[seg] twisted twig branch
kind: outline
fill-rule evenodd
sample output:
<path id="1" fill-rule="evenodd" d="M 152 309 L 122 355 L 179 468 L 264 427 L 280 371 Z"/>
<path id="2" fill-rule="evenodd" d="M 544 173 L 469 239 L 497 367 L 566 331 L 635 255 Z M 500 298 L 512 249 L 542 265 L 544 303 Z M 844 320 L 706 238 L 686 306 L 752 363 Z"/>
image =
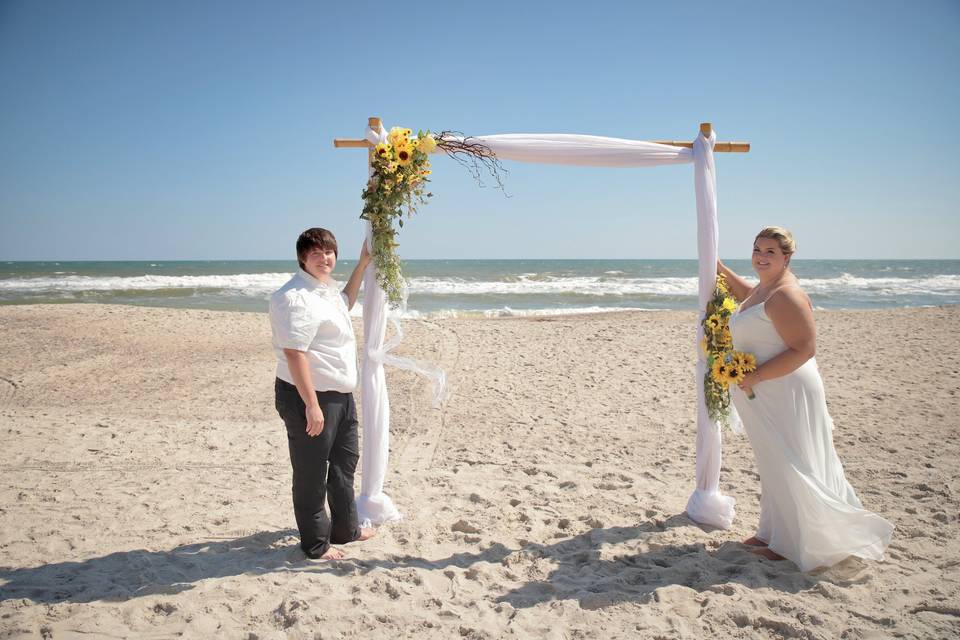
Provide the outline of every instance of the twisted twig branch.
<path id="1" fill-rule="evenodd" d="M 495 182 L 494 188 L 502 191 L 506 197 L 510 197 L 505 189 L 503 179 L 509 172 L 501 163 L 492 150 L 477 139 L 456 131 L 443 131 L 435 135 L 438 147 L 467 170 L 482 188 L 486 186 L 482 177 L 484 173 L 488 173 Z"/>

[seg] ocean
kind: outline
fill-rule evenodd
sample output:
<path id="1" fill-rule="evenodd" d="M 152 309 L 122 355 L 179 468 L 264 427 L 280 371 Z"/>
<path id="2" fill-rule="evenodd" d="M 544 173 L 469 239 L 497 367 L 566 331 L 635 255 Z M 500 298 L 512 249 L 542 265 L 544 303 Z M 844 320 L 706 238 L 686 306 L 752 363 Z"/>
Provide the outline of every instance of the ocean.
<path id="1" fill-rule="evenodd" d="M 546 315 L 625 310 L 696 309 L 696 260 L 411 260 L 404 263 L 410 293 L 405 317 L 498 316 Z M 266 312 L 270 293 L 282 285 L 296 268 L 296 261 L 269 261 L 5 262 L 0 262 L 0 304 L 73 303 L 101 303 L 239 311 Z M 859 309 L 950 305 L 960 304 L 960 260 L 794 260 L 791 266 L 818 309 Z M 355 263 L 347 260 L 338 263 L 334 276 L 344 283 Z M 728 265 L 739 273 L 752 276 L 749 261 L 730 261 Z"/>

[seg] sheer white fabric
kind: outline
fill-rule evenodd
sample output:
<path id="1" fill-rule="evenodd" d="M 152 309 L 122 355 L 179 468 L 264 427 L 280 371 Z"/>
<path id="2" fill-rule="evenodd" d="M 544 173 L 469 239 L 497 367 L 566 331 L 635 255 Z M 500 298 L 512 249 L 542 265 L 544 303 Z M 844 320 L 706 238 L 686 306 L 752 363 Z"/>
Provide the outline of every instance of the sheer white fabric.
<path id="1" fill-rule="evenodd" d="M 383 365 L 382 351 L 387 325 L 386 295 L 377 283 L 375 267 L 367 266 L 364 276 L 363 324 L 364 328 L 364 355 L 360 376 L 363 440 L 361 456 L 361 490 L 357 500 L 358 516 L 363 526 L 376 525 L 403 518 L 401 514 L 384 490 L 384 482 L 388 463 L 390 414 L 389 397 Z M 368 222 L 367 238 L 370 243 L 370 231 Z"/>
<path id="2" fill-rule="evenodd" d="M 671 164 L 694 164 L 698 223 L 699 288 L 701 313 L 713 291 L 717 252 L 716 184 L 713 151 L 716 138 L 713 132 L 710 137 L 698 136 L 692 149 L 633 140 L 574 134 L 509 134 L 474 137 L 470 138 L 489 147 L 499 159 L 551 164 L 616 167 L 647 167 Z M 367 517 L 374 523 L 386 521 L 368 514 L 378 514 L 380 507 L 376 499 L 385 498 L 390 510 L 397 511 L 382 490 L 386 466 L 386 449 L 388 440 L 389 406 L 381 359 L 375 358 L 382 345 L 386 324 L 386 297 L 376 284 L 374 269 L 372 265 L 365 275 L 364 323 L 367 346 L 361 381 L 364 425 L 364 446 L 361 497 L 357 500 L 361 518 Z M 698 416 L 696 487 L 687 504 L 688 515 L 698 522 L 724 528 L 730 527 L 734 514 L 734 500 L 719 491 L 720 453 L 720 426 L 708 419 L 703 397 L 702 382 L 705 363 L 700 355 L 697 368 Z M 367 128 L 367 139 L 375 144 L 386 139 L 386 133 L 382 125 L 377 131 Z M 700 323 L 694 344 L 699 354 Z"/>
<path id="3" fill-rule="evenodd" d="M 388 392 L 383 364 L 384 343 L 386 332 L 388 311 L 385 291 L 377 283 L 375 266 L 371 263 L 364 272 L 363 324 L 364 328 L 364 354 L 360 377 L 363 441 L 361 456 L 361 492 L 357 499 L 358 516 L 363 526 L 376 525 L 403 518 L 391 499 L 384 491 L 384 483 L 388 464 L 390 411 Z M 375 144 L 386 140 L 386 133 L 381 126 L 378 132 L 368 128 L 366 138 Z M 368 246 L 372 248 L 372 228 L 367 221 L 365 231 Z"/>
<path id="4" fill-rule="evenodd" d="M 432 380 L 434 385 L 433 406 L 439 407 L 447 392 L 446 376 L 441 368 L 433 364 L 391 354 L 390 350 L 399 345 L 403 336 L 399 321 L 390 313 L 385 293 L 377 282 L 375 266 L 371 262 L 364 274 L 364 298 L 363 305 L 364 343 L 363 361 L 360 377 L 363 441 L 360 494 L 357 499 L 358 516 L 364 527 L 401 519 L 402 515 L 384 489 L 384 485 L 388 466 L 390 413 L 389 397 L 384 368 L 385 364 L 418 373 Z M 386 140 L 386 132 L 382 126 L 377 130 L 367 128 L 366 139 L 375 144 Z M 366 221 L 365 230 L 368 246 L 372 247 L 372 229 L 370 223 Z M 394 337 L 385 342 L 388 319 L 394 325 Z"/>
<path id="5" fill-rule="evenodd" d="M 693 162 L 693 153 L 690 149 L 659 144 L 650 142 L 577 134 L 502 134 L 467 138 L 468 141 L 475 141 L 490 147 L 498 158 L 532 163 L 616 167 L 647 167 L 668 164 L 684 164 Z"/>
<path id="6" fill-rule="evenodd" d="M 698 426 L 696 444 L 696 488 L 689 498 L 686 507 L 687 514 L 695 521 L 726 529 L 731 526 L 734 516 L 734 499 L 721 493 L 719 487 L 722 442 L 720 425 L 710 420 L 706 407 L 703 381 L 707 364 L 705 356 L 699 346 L 702 335 L 702 323 L 698 322 L 696 345 L 697 360 L 696 375 Z M 716 134 L 712 131 L 710 138 L 699 135 L 693 145 L 694 165 L 694 176 L 698 225 L 698 295 L 699 307 L 702 315 L 715 290 L 718 243 L 716 184 L 716 175 L 713 151 Z"/>

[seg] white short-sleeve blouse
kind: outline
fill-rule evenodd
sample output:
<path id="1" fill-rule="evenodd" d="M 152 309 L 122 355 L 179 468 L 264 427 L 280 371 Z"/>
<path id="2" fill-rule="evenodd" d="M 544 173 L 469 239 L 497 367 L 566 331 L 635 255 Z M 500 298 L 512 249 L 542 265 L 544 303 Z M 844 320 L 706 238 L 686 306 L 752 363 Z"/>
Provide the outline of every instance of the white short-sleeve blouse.
<path id="1" fill-rule="evenodd" d="M 299 268 L 297 273 L 284 285 L 271 296 L 270 309 L 273 348 L 277 359 L 276 377 L 295 385 L 283 349 L 292 349 L 306 353 L 314 388 L 318 391 L 352 392 L 357 384 L 356 341 L 345 298 L 334 285 L 325 284 Z"/>

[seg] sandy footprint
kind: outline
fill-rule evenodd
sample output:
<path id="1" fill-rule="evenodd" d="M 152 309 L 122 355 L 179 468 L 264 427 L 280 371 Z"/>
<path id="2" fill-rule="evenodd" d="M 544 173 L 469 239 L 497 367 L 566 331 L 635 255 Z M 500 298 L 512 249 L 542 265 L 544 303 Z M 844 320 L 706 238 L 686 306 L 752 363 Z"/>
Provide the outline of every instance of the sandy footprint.
<path id="1" fill-rule="evenodd" d="M 6 377 L 0 376 L 0 407 L 3 407 L 11 405 L 18 389 L 18 385 L 12 380 Z"/>

